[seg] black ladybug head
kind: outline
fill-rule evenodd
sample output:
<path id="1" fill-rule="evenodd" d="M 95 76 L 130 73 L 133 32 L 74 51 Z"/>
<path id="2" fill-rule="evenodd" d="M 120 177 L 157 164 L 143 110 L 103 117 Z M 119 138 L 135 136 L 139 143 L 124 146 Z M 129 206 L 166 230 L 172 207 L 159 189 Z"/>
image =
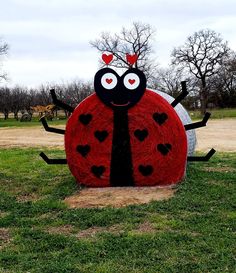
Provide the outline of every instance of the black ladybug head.
<path id="1" fill-rule="evenodd" d="M 110 68 L 103 68 L 96 73 L 94 80 L 94 85 L 95 91 L 98 96 L 103 103 L 110 107 L 114 109 L 127 109 L 133 106 L 140 100 L 144 93 L 146 88 L 146 78 L 143 72 L 135 68 L 131 68 L 126 71 L 121 77 L 115 71 Z"/>

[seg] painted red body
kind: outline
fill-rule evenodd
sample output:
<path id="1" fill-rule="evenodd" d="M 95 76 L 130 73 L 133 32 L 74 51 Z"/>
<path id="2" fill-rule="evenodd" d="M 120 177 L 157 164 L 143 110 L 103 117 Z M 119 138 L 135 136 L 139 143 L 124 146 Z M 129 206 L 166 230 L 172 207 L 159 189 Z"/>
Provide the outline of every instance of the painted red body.
<path id="1" fill-rule="evenodd" d="M 185 129 L 181 121 L 173 108 L 167 101 L 157 94 L 147 89 L 139 102 L 128 110 L 129 128 L 134 182 L 135 186 L 164 186 L 176 184 L 182 180 L 185 174 L 187 158 L 187 141 Z M 78 183 L 91 187 L 105 187 L 110 186 L 110 170 L 113 130 L 113 110 L 101 102 L 95 93 L 83 101 L 78 105 L 69 119 L 66 127 L 65 140 L 65 148 L 68 165 L 72 173 L 75 177 Z M 91 170 L 92 166 L 105 167 L 100 177 L 96 176 Z M 155 114 L 161 116 L 168 116 L 164 121 L 158 123 L 155 119 Z M 143 132 L 147 131 L 148 135 L 143 134 L 141 138 L 137 138 L 135 131 Z M 80 114 L 88 117 L 85 125 L 80 121 Z M 95 137 L 95 131 L 102 135 L 106 131 L 102 140 Z M 78 145 L 84 149 L 83 155 L 78 152 Z M 144 175 L 140 170 L 140 166 L 147 170 Z M 148 173 L 148 168 L 152 166 L 152 174 Z"/>

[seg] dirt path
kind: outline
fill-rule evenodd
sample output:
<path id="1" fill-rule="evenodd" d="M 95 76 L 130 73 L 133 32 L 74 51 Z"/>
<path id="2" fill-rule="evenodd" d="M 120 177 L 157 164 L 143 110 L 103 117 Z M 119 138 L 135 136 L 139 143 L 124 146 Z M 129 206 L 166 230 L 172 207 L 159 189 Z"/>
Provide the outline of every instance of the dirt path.
<path id="1" fill-rule="evenodd" d="M 64 140 L 63 135 L 59 135 L 51 133 L 44 131 L 43 127 L 33 127 L 29 128 L 0 128 L 0 148 L 15 147 L 41 147 L 43 146 L 64 149 Z M 206 151 L 213 147 L 218 151 L 236 151 L 236 119 L 224 119 L 222 120 L 210 120 L 207 126 L 203 128 L 196 130 L 197 134 L 197 151 Z M 56 128 L 64 128 L 60 126 Z"/>
<path id="2" fill-rule="evenodd" d="M 26 128 L 28 127 L 24 128 L 0 128 L 0 148 L 15 147 L 40 147 L 44 146 L 49 147 L 59 148 L 63 149 L 64 147 L 64 136 L 62 135 L 47 132 L 42 128 L 44 127 L 32 127 Z M 61 126 L 55 126 L 58 128 L 64 128 Z"/>
<path id="3" fill-rule="evenodd" d="M 196 150 L 201 151 L 207 151 L 212 148 L 213 148 L 218 151 L 222 151 L 227 152 L 233 151 L 236 152 L 236 119 L 225 119 L 219 120 L 215 119 L 217 120 L 211 120 L 208 122 L 206 127 L 197 129 L 196 131 L 197 137 L 197 145 Z"/>

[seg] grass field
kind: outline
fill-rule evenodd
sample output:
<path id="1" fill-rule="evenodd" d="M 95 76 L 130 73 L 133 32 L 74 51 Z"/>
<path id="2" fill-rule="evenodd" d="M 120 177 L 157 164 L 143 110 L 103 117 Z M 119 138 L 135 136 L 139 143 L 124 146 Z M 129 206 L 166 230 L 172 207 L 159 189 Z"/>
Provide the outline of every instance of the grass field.
<path id="1" fill-rule="evenodd" d="M 11 117 L 7 120 L 2 119 L 4 118 L 0 118 L 0 128 L 3 127 L 31 127 L 38 126 L 42 125 L 38 118 L 34 117 L 31 122 L 23 122 L 17 121 Z M 236 118 L 236 108 L 227 108 L 225 109 L 213 109 L 207 110 L 211 113 L 211 117 L 212 119 L 231 118 Z M 189 111 L 190 116 L 193 120 L 197 120 L 202 118 L 200 111 Z M 47 121 L 51 125 L 63 125 L 66 123 L 66 119 L 62 117 L 61 118 L 60 120 Z"/>
<path id="2" fill-rule="evenodd" d="M 177 273 L 206 272 L 231 273 L 236 272 L 236 250 L 235 246 L 236 238 L 236 153 L 218 154 L 208 163 L 196 163 L 189 166 L 186 180 L 179 186 L 175 196 L 167 201 L 155 202 L 145 205 L 138 205 L 121 208 L 85 209 L 70 209 L 62 202 L 65 197 L 74 193 L 78 188 L 66 166 L 48 166 L 38 157 L 39 149 L 9 149 L 0 151 L 0 272 L 8 273 L 12 272 L 22 273 L 29 272 L 52 273 L 57 272 L 114 273 Z M 63 151 L 46 151 L 52 157 L 63 156 Z"/>
<path id="3" fill-rule="evenodd" d="M 12 118 L 10 118 L 6 120 L 2 119 L 0 119 L 0 128 L 3 127 L 30 127 L 41 126 L 42 124 L 39 120 L 38 118 L 33 118 L 32 121 L 28 122 L 21 122 L 16 120 Z M 62 125 L 66 124 L 66 119 L 64 118 L 62 119 L 50 121 L 46 121 L 51 125 Z"/>
<path id="4" fill-rule="evenodd" d="M 236 108 L 225 108 L 223 109 L 208 109 L 207 111 L 211 113 L 211 118 L 214 119 L 231 118 L 236 118 Z M 201 119 L 202 115 L 201 115 L 200 111 L 188 111 L 192 119 Z"/>

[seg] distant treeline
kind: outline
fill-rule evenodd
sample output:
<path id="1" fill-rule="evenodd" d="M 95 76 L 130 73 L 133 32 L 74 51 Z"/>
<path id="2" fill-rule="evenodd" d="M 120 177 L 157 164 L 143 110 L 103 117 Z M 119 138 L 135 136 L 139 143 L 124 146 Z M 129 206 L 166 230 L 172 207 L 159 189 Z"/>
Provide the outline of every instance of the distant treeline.
<path id="1" fill-rule="evenodd" d="M 0 112 L 4 113 L 4 118 L 7 119 L 10 113 L 14 113 L 14 118 L 18 120 L 19 113 L 26 113 L 24 112 L 32 113 L 31 107 L 39 105 L 45 106 L 53 103 L 50 93 L 50 89 L 55 89 L 57 95 L 59 99 L 63 101 L 72 106 L 76 106 L 82 100 L 93 92 L 93 88 L 91 83 L 78 80 L 67 84 L 60 84 L 52 85 L 48 84 L 42 85 L 37 88 L 29 88 L 17 86 L 11 88 L 7 87 L 0 87 Z M 66 111 L 65 113 L 66 117 L 68 114 Z"/>
<path id="2" fill-rule="evenodd" d="M 19 113 L 32 113 L 32 106 L 42 105 L 44 106 L 52 104 L 50 89 L 55 89 L 58 98 L 68 104 L 74 107 L 85 98 L 94 92 L 93 84 L 90 82 L 85 82 L 81 80 L 74 80 L 73 82 L 65 84 L 46 84 L 42 85 L 37 88 L 28 88 L 20 86 L 11 87 L 0 87 L 0 112 L 4 114 L 4 118 L 7 119 L 10 113 L 14 114 L 15 119 L 18 119 Z M 208 81 L 208 91 L 207 108 L 229 108 L 236 107 L 236 81 L 235 72 L 236 62 L 235 60 L 222 69 Z M 148 87 L 165 92 L 175 97 L 181 92 L 181 88 L 180 79 L 183 77 L 178 74 L 182 72 L 173 69 L 159 69 L 154 80 L 149 79 Z M 187 78 L 187 84 L 188 90 L 190 93 L 182 103 L 188 110 L 198 109 L 200 106 L 199 90 L 201 87 L 200 83 L 194 78 Z M 64 115 L 68 116 L 67 111 Z"/>

